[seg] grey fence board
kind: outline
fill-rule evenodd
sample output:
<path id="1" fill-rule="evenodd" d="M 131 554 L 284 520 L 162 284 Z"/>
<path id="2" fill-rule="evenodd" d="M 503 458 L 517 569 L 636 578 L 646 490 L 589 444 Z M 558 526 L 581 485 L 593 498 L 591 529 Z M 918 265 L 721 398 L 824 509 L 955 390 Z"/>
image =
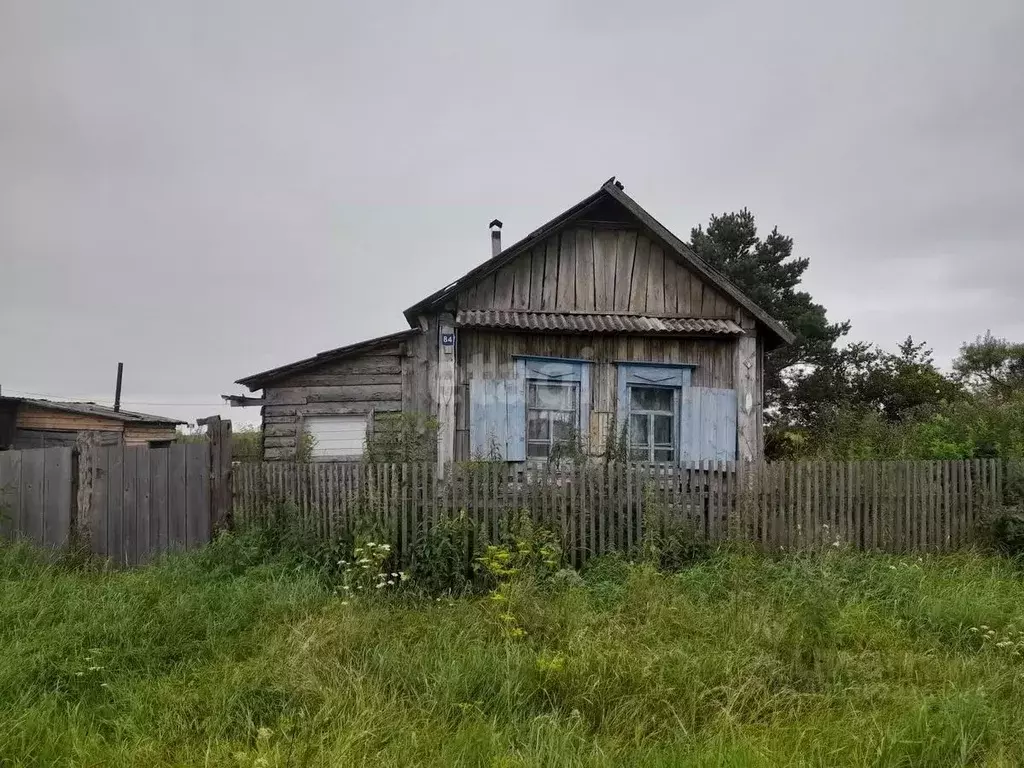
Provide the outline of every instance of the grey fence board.
<path id="1" fill-rule="evenodd" d="M 124 565 L 137 565 L 137 538 L 138 520 L 137 497 L 139 447 L 126 447 L 124 451 L 123 473 L 122 520 L 123 544 L 122 555 Z"/>
<path id="2" fill-rule="evenodd" d="M 124 462 L 125 458 L 123 446 L 114 446 L 106 449 L 108 456 L 108 479 L 106 500 L 100 499 L 97 506 L 97 512 L 103 513 L 104 508 L 107 521 L 107 538 L 103 549 L 93 551 L 110 558 L 116 563 L 123 563 L 124 541 L 123 509 L 124 505 Z"/>
<path id="3" fill-rule="evenodd" d="M 150 456 L 154 451 L 147 448 L 136 448 L 137 453 L 136 460 L 136 481 L 135 494 L 136 528 L 134 559 L 135 564 L 143 564 L 149 561 L 153 551 L 150 530 L 152 525 Z"/>
<path id="4" fill-rule="evenodd" d="M 21 452 L 8 451 L 0 454 L 0 535 L 4 538 L 12 538 L 21 531 L 20 523 L 21 503 L 21 471 L 22 461 Z"/>
<path id="5" fill-rule="evenodd" d="M 163 554 L 168 551 L 168 499 L 169 493 L 168 476 L 168 462 L 169 450 L 154 450 L 149 453 L 150 468 L 150 522 L 149 531 L 151 556 Z"/>
<path id="6" fill-rule="evenodd" d="M 0 452 L 0 538 L 21 538 L 41 546 L 59 547 L 66 544 L 70 533 L 72 453 L 69 447 Z"/>
<path id="7" fill-rule="evenodd" d="M 19 527 L 25 537 L 34 543 L 43 543 L 43 532 L 44 528 L 42 520 L 45 510 L 44 476 L 46 449 L 32 449 L 23 452 L 22 463 L 21 506 L 19 513 Z"/>
<path id="8" fill-rule="evenodd" d="M 176 444 L 168 447 L 168 486 L 169 490 L 168 501 L 168 545 L 170 550 L 184 550 L 187 544 L 186 529 L 186 484 L 187 480 L 186 469 L 186 445 Z"/>
<path id="9" fill-rule="evenodd" d="M 208 455 L 203 445 L 186 444 L 186 526 L 186 546 L 190 549 L 208 542 L 210 537 L 210 517 L 209 500 L 210 496 Z"/>
<path id="10" fill-rule="evenodd" d="M 50 547 L 64 547 L 68 542 L 71 530 L 72 452 L 70 447 L 45 450 L 44 487 L 43 543 Z"/>

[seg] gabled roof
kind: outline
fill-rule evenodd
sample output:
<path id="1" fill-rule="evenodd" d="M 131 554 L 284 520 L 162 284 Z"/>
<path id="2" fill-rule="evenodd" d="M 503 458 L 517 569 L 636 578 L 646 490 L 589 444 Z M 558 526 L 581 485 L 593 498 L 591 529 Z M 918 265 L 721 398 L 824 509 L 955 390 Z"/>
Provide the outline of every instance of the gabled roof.
<path id="1" fill-rule="evenodd" d="M 18 397 L 0 397 L 0 402 L 19 403 L 50 410 L 55 410 L 83 415 L 96 416 L 128 423 L 138 423 L 161 424 L 172 426 L 181 425 L 187 422 L 170 418 L 149 414 L 120 410 L 115 411 L 112 407 L 89 402 L 56 401 Z"/>
<path id="2" fill-rule="evenodd" d="M 413 328 L 322 352 L 311 357 L 251 375 L 235 382 L 255 391 L 276 380 L 328 363 L 366 352 L 378 347 L 402 341 L 420 333 L 420 328 Z"/>
<path id="3" fill-rule="evenodd" d="M 723 275 L 701 259 L 689 246 L 672 233 L 625 193 L 613 176 L 595 192 L 500 253 L 471 270 L 457 280 L 407 309 L 404 314 L 411 326 L 418 327 L 417 315 L 437 309 L 464 287 L 496 271 L 600 201 L 609 199 L 618 203 L 655 236 L 667 248 L 666 253 L 699 275 L 710 284 L 716 287 L 753 315 L 780 343 L 792 343 L 795 337 L 784 325 L 759 306 Z"/>

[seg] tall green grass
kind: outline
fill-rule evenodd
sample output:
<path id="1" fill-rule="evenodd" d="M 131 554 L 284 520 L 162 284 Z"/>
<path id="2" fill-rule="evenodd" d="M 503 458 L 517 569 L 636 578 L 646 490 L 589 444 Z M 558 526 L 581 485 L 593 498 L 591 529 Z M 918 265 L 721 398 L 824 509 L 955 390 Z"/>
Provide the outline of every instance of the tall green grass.
<path id="1" fill-rule="evenodd" d="M 126 573 L 60 567 L 21 547 L 0 547 L 0 764 L 21 765 L 596 766 L 935 766 L 1024 764 L 1024 647 L 1024 585 L 1009 561 L 975 554 L 918 559 L 851 554 L 777 559 L 725 553 L 673 575 L 614 559 L 599 560 L 578 580 L 566 578 L 544 589 L 528 582 L 511 584 L 494 596 L 439 600 L 398 594 L 358 600 L 341 597 L 319 577 L 286 561 L 262 563 L 237 540 L 224 540 L 205 552 Z"/>

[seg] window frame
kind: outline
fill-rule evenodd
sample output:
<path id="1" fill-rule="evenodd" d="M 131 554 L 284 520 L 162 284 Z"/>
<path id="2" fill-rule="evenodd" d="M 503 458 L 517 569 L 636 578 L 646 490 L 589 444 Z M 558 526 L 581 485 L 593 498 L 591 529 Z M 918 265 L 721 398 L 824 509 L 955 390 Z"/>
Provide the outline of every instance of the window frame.
<path id="1" fill-rule="evenodd" d="M 678 463 L 679 449 L 680 387 L 645 383 L 627 384 L 628 414 L 626 449 L 630 461 L 644 461 L 662 463 Z M 635 389 L 641 389 L 668 392 L 671 398 L 671 405 L 667 411 L 634 407 L 632 394 Z M 658 444 L 655 439 L 654 419 L 658 416 L 668 416 L 671 422 L 670 444 Z M 633 419 L 637 416 L 644 416 L 646 421 L 647 441 L 646 446 L 638 446 L 633 442 L 632 431 Z M 657 452 L 671 451 L 671 458 L 658 460 L 655 456 Z M 646 450 L 646 458 L 638 458 L 633 453 L 638 450 Z"/>
<path id="2" fill-rule="evenodd" d="M 588 441 L 591 404 L 591 362 L 584 360 L 527 356 L 514 356 L 516 367 L 516 377 L 523 381 L 524 413 L 522 425 L 526 461 L 549 461 L 556 445 L 553 426 L 555 420 L 550 417 L 551 409 L 530 408 L 530 384 L 575 385 L 576 393 L 574 428 L 581 443 Z M 531 412 L 548 411 L 547 456 L 530 456 L 530 445 L 540 444 L 541 440 L 531 440 L 529 429 Z M 555 411 L 562 414 L 566 411 Z"/>
<path id="3" fill-rule="evenodd" d="M 683 388 L 691 386 L 693 365 L 689 364 L 618 361 L 618 399 L 617 414 L 618 422 L 625 430 L 626 460 L 652 462 L 656 450 L 665 450 L 655 448 L 653 428 L 653 411 L 638 410 L 648 416 L 648 440 L 647 447 L 648 455 L 646 459 L 633 459 L 633 446 L 631 437 L 632 391 L 633 387 L 670 390 L 672 394 L 672 460 L 660 463 L 682 464 L 683 452 Z M 615 435 L 612 439 L 618 440 L 619 436 Z M 656 412 L 664 415 L 664 410 Z"/>
<path id="4" fill-rule="evenodd" d="M 309 435 L 317 442 L 318 438 L 310 428 L 310 422 L 323 424 L 329 422 L 340 423 L 344 421 L 353 422 L 357 420 L 361 421 L 363 438 L 358 452 L 346 453 L 318 453 L 316 442 L 312 444 L 308 458 L 309 462 L 331 462 L 336 463 L 361 461 L 365 454 L 367 440 L 372 433 L 375 413 L 372 411 L 365 413 L 333 414 L 302 414 L 300 418 L 300 428 L 297 433 L 299 441 L 305 440 L 305 435 Z M 296 442 L 296 453 L 301 450 L 301 442 Z"/>

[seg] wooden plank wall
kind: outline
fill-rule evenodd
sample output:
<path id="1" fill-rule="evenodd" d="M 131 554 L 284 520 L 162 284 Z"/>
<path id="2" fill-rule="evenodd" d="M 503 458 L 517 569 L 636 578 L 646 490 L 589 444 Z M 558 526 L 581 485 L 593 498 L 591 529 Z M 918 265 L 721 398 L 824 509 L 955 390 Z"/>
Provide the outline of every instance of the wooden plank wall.
<path id="1" fill-rule="evenodd" d="M 265 460 L 294 460 L 304 416 L 383 413 L 403 410 L 403 344 L 394 344 L 343 360 L 324 364 L 308 371 L 292 376 L 263 389 L 266 403 L 263 409 L 264 455 Z"/>
<path id="2" fill-rule="evenodd" d="M 501 463 L 481 462 L 454 464 L 450 476 L 439 482 L 434 464 L 375 465 L 356 463 L 263 463 L 237 466 L 234 475 L 234 519 L 242 527 L 284 517 L 312 534 L 336 539 L 364 534 L 391 542 L 406 562 L 418 537 L 441 519 L 465 512 L 473 524 L 477 541 L 497 541 L 512 512 L 521 510 L 560 535 L 568 562 L 578 566 L 593 555 L 634 551 L 650 534 L 681 526 L 696 538 L 711 542 L 748 541 L 768 552 L 848 547 L 868 551 L 905 552 L 946 552 L 976 543 L 980 523 L 1003 502 L 1003 466 L 1000 460 L 965 461 L 849 462 L 784 462 L 745 466 L 727 462 L 705 462 L 690 466 L 599 464 L 558 471 L 547 465 L 524 470 Z"/>
<path id="3" fill-rule="evenodd" d="M 466 287 L 458 296 L 459 309 L 510 309 L 552 312 L 624 312 L 648 315 L 740 319 L 740 307 L 670 255 L 662 244 L 633 228 L 575 225 L 552 235 L 495 272 Z"/>
<path id="4" fill-rule="evenodd" d="M 514 377 L 514 355 L 529 355 L 593 361 L 592 381 L 591 426 L 598 433 L 617 411 L 618 362 L 628 361 L 643 362 L 686 363 L 694 365 L 692 386 L 722 389 L 734 389 L 736 372 L 734 339 L 711 339 L 640 337 L 613 335 L 555 335 L 461 329 L 459 333 L 456 393 L 456 460 L 471 459 L 469 431 L 469 382 L 473 379 L 505 379 Z"/>
<path id="5" fill-rule="evenodd" d="M 72 449 L 68 447 L 0 452 L 0 539 L 23 538 L 37 545 L 51 547 L 61 547 L 67 543 L 70 531 L 72 480 Z"/>
<path id="6" fill-rule="evenodd" d="M 120 565 L 139 565 L 168 552 L 195 549 L 209 542 L 211 537 L 210 451 L 207 442 L 172 445 L 153 449 L 141 446 L 114 446 L 99 448 L 95 458 L 96 478 L 94 482 L 91 506 L 91 547 L 94 554 L 105 557 Z"/>

